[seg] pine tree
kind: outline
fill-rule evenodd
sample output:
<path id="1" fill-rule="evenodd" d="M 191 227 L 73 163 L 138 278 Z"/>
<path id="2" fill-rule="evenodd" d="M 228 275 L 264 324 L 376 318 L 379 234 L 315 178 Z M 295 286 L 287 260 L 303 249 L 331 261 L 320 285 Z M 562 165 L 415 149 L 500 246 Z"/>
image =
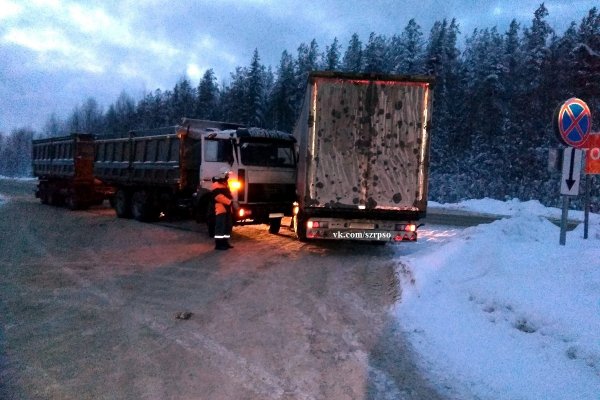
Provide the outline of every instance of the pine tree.
<path id="1" fill-rule="evenodd" d="M 291 55 L 286 50 L 282 54 L 279 66 L 277 72 L 277 77 L 270 97 L 269 114 L 269 126 L 284 131 L 291 132 L 295 122 L 297 110 L 295 104 L 298 85 L 296 83 L 294 61 Z"/>
<path id="2" fill-rule="evenodd" d="M 348 46 L 344 54 L 342 64 L 342 70 L 349 72 L 361 72 L 363 68 L 363 55 L 362 44 L 357 33 L 354 33 L 351 38 Z"/>
<path id="3" fill-rule="evenodd" d="M 380 73 L 389 72 L 387 68 L 388 63 L 386 62 L 387 48 L 387 41 L 385 37 L 381 35 L 377 35 L 373 32 L 369 35 L 369 39 L 363 54 L 364 72 Z"/>
<path id="4" fill-rule="evenodd" d="M 421 28 L 414 19 L 410 19 L 400 37 L 395 35 L 391 40 L 390 49 L 391 54 L 388 57 L 390 61 L 390 70 L 395 73 L 408 74 L 414 74 L 423 72 L 423 49 L 424 43 Z"/>
<path id="5" fill-rule="evenodd" d="M 109 133 L 124 134 L 133 129 L 137 128 L 136 121 L 136 113 L 135 102 L 124 90 L 119 96 L 116 102 L 110 105 L 105 117 L 105 121 L 106 131 Z"/>
<path id="6" fill-rule="evenodd" d="M 56 137 L 66 135 L 68 134 L 64 122 L 59 119 L 56 113 L 52 113 L 44 125 L 42 132 L 42 136 L 47 137 Z"/>
<path id="7" fill-rule="evenodd" d="M 572 51 L 574 59 L 574 86 L 579 94 L 578 96 L 583 98 L 593 110 L 600 110 L 600 14 L 597 8 L 593 7 L 589 11 L 587 16 L 582 19 L 577 32 L 577 36 L 578 42 Z M 596 130 L 600 129 L 600 118 L 596 117 L 594 125 Z"/>
<path id="8" fill-rule="evenodd" d="M 173 94 L 171 99 L 172 103 L 170 118 L 171 123 L 177 123 L 184 117 L 192 117 L 195 115 L 196 107 L 196 93 L 187 77 L 181 77 L 173 89 Z"/>
<path id="9" fill-rule="evenodd" d="M 266 78 L 266 73 L 265 68 L 260 62 L 260 57 L 257 49 L 255 49 L 253 55 L 250 66 L 248 70 L 245 85 L 245 109 L 244 122 L 249 125 L 254 126 L 263 127 L 265 122 L 265 118 L 266 98 L 265 94 Z"/>
<path id="10" fill-rule="evenodd" d="M 200 82 L 197 90 L 198 92 L 198 96 L 196 110 L 196 116 L 201 119 L 217 120 L 220 119 L 220 115 L 218 107 L 219 97 L 219 90 L 214 73 L 213 69 L 208 69 L 204 74 Z"/>
<path id="11" fill-rule="evenodd" d="M 247 69 L 237 66 L 235 72 L 230 74 L 231 81 L 228 85 L 224 86 L 222 95 L 220 99 L 220 107 L 223 113 L 223 119 L 228 122 L 243 123 L 248 119 L 245 113 L 247 108 L 245 102 L 246 97 L 245 92 Z"/>
<path id="12" fill-rule="evenodd" d="M 322 68 L 327 71 L 335 71 L 340 69 L 340 45 L 336 36 L 330 46 L 326 46 L 326 50 L 323 56 Z"/>

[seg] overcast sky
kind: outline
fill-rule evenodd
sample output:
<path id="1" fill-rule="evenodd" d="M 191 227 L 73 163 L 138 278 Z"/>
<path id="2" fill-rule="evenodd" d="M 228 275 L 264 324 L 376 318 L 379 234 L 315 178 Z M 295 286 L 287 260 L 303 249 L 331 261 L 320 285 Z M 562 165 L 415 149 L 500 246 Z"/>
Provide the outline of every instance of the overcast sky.
<path id="1" fill-rule="evenodd" d="M 213 68 L 221 83 L 238 66 L 247 66 L 256 47 L 263 63 L 276 69 L 283 50 L 289 50 L 295 57 L 298 44 L 316 39 L 321 51 L 337 37 L 344 52 L 352 33 L 357 32 L 364 43 L 371 32 L 390 36 L 403 30 L 409 19 L 414 18 L 421 26 L 426 38 L 434 21 L 454 17 L 459 21 L 463 39 L 476 28 L 490 28 L 496 25 L 501 32 L 505 31 L 511 19 L 516 18 L 523 27 L 529 26 L 534 12 L 540 4 L 541 0 L 409 0 L 403 1 L 381 0 L 193 0 L 117 0 L 95 1 L 48 0 L 0 0 L 0 132 L 7 133 L 18 127 L 30 127 L 38 131 L 53 111 L 62 119 L 90 96 L 96 98 L 105 110 L 124 89 L 138 101 L 147 91 L 172 89 L 178 79 L 186 74 L 195 86 L 206 69 Z M 544 2 L 549 11 L 548 22 L 561 34 L 572 20 L 579 23 L 598 0 L 551 0 Z"/>

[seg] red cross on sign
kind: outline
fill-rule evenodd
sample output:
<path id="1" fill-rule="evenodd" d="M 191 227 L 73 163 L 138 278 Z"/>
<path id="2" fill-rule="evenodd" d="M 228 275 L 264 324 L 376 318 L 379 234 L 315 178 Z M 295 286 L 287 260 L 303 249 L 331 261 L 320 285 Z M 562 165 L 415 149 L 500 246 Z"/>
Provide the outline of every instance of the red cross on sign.
<path id="1" fill-rule="evenodd" d="M 591 129 L 592 121 L 590 110 L 585 102 L 577 98 L 571 98 L 565 102 L 556 110 L 554 118 L 555 129 L 562 142 L 569 146 L 577 148 L 583 148 Z"/>

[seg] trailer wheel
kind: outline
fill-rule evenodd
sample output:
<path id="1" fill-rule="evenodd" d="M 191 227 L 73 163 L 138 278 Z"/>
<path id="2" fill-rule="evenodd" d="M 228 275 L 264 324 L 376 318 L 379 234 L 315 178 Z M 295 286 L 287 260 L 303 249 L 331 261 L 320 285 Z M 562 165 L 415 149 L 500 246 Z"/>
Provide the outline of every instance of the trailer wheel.
<path id="1" fill-rule="evenodd" d="M 133 194 L 131 203 L 131 209 L 133 218 L 139 221 L 144 222 L 154 221 L 154 220 L 158 219 L 158 212 L 156 212 L 152 201 L 152 197 L 145 191 L 141 190 L 143 191 L 138 191 Z"/>
<path id="2" fill-rule="evenodd" d="M 48 190 L 47 185 L 40 185 L 38 190 L 39 196 L 41 203 L 46 205 L 49 204 Z"/>
<path id="3" fill-rule="evenodd" d="M 278 234 L 280 229 L 281 225 L 282 218 L 273 218 L 269 220 L 269 233 L 272 234 Z"/>
<path id="4" fill-rule="evenodd" d="M 56 188 L 50 188 L 48 192 L 48 203 L 53 206 L 61 206 L 63 203 L 63 199 L 59 192 Z"/>
<path id="5" fill-rule="evenodd" d="M 117 217 L 122 218 L 131 218 L 131 206 L 130 208 L 131 199 L 129 193 L 122 189 L 119 189 L 116 193 L 114 197 L 114 207 Z"/>
<path id="6" fill-rule="evenodd" d="M 65 202 L 67 207 L 71 210 L 77 210 L 82 208 L 82 205 L 77 196 L 75 193 L 71 193 L 66 197 Z"/>

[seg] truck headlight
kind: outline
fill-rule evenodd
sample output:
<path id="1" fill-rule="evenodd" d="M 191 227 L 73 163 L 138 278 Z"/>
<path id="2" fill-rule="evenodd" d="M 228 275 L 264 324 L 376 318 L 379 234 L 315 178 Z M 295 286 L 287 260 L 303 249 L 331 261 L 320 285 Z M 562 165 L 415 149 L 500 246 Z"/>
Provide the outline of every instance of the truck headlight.
<path id="1" fill-rule="evenodd" d="M 231 191 L 237 191 L 241 189 L 242 185 L 243 184 L 239 181 L 235 179 L 231 179 L 228 181 L 228 185 Z"/>

